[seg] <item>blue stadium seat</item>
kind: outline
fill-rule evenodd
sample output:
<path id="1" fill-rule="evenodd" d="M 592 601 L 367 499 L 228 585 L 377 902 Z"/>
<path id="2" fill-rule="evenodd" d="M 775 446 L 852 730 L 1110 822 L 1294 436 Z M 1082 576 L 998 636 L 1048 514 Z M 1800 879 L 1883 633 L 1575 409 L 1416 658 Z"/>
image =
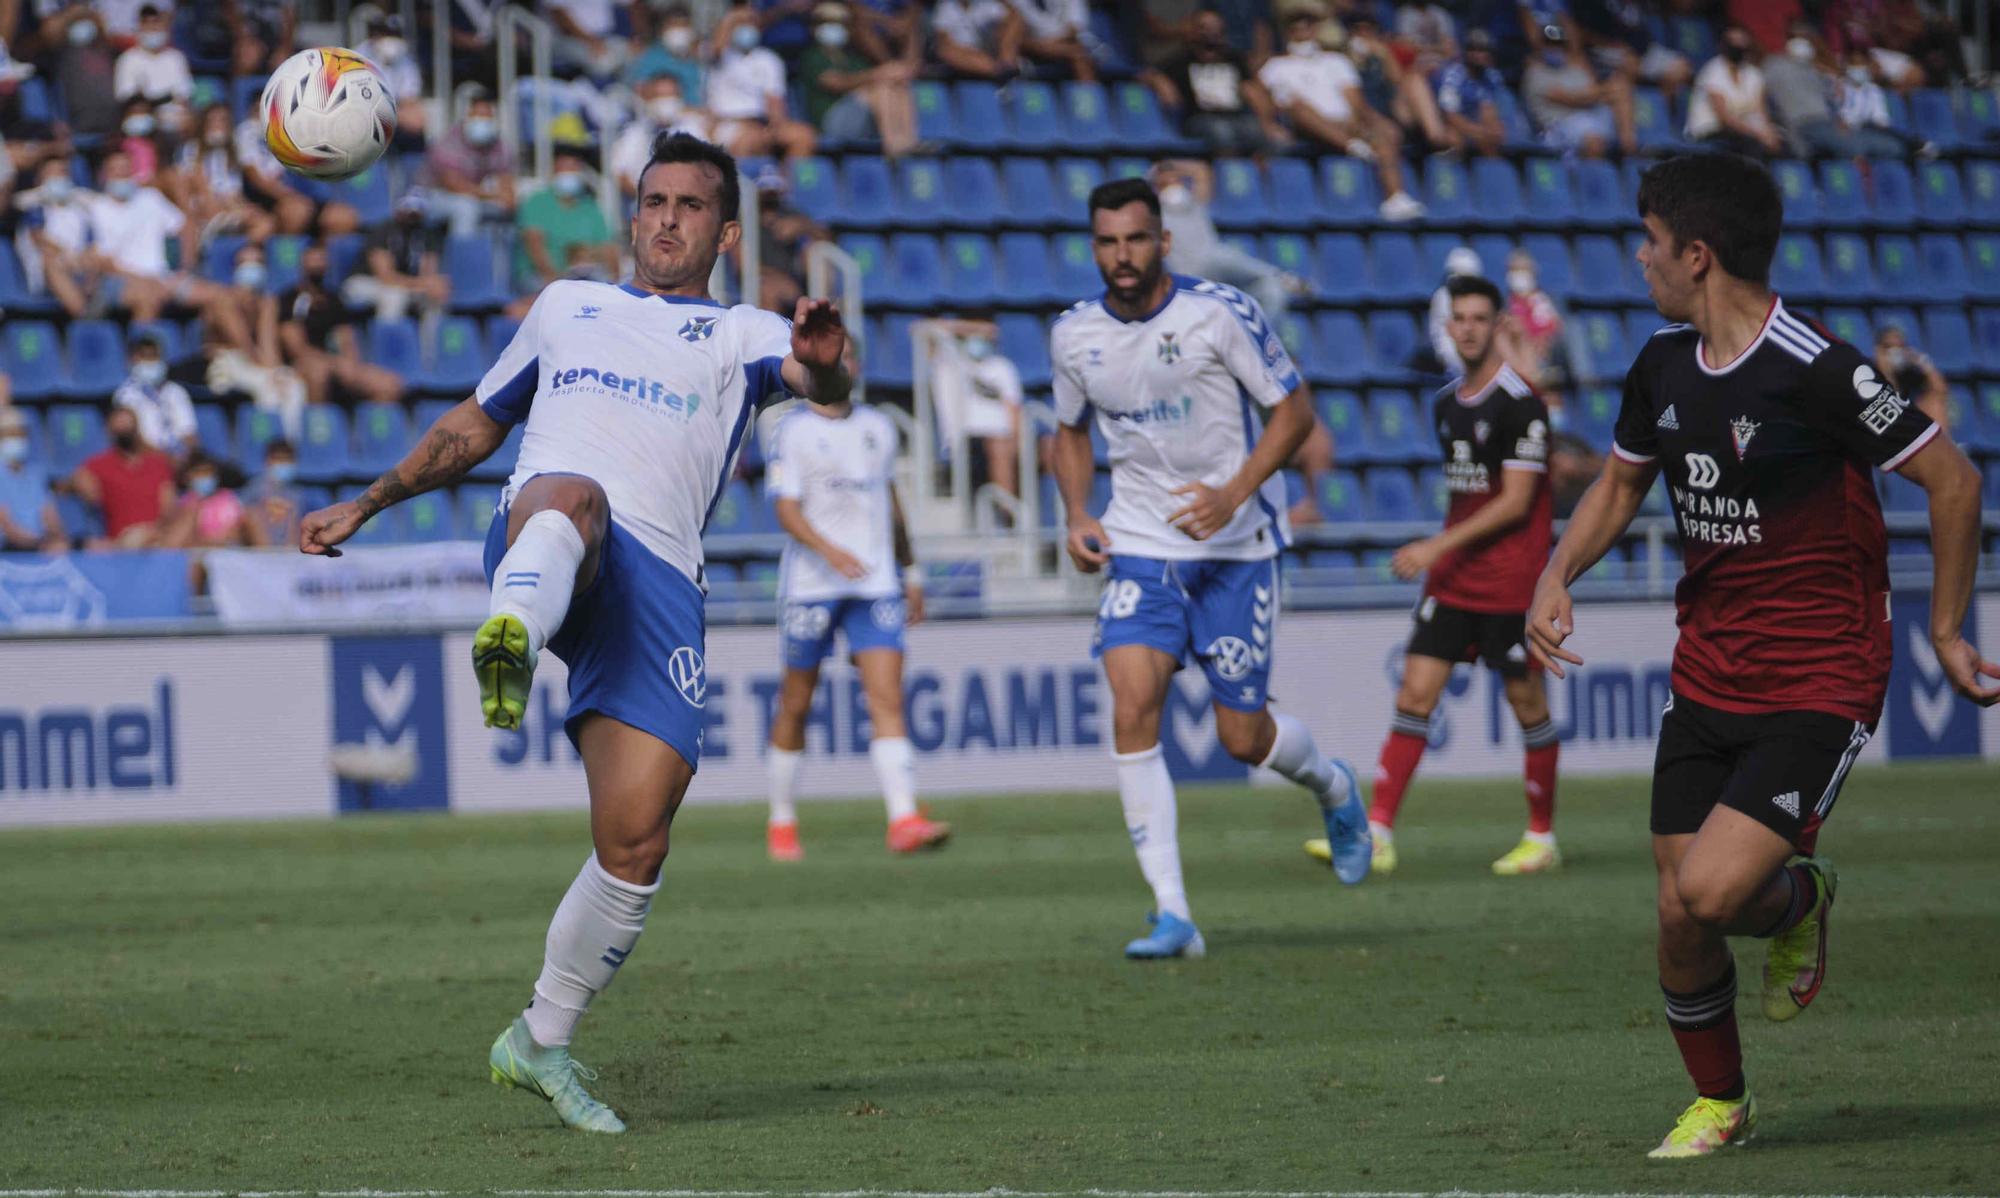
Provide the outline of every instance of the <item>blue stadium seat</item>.
<path id="1" fill-rule="evenodd" d="M 1051 373 L 1046 330 L 1043 322 L 1033 315 L 1008 312 L 997 317 L 998 332 L 997 345 L 998 351 L 1015 365 L 1024 388 L 1031 391 L 1040 390 L 1049 386 Z"/>
<path id="2" fill-rule="evenodd" d="M 1370 296 L 1367 245 L 1358 233 L 1322 233 L 1315 241 L 1316 268 L 1312 273 L 1321 300 L 1334 304 L 1356 304 Z"/>
<path id="3" fill-rule="evenodd" d="M 79 404 L 58 404 L 48 410 L 44 425 L 44 446 L 49 472 L 52 476 L 70 474 L 87 458 L 105 448 L 107 444 L 102 413 L 96 406 Z"/>
<path id="4" fill-rule="evenodd" d="M 1596 449 L 1606 452 L 1614 440 L 1616 419 L 1622 403 L 1620 390 L 1607 386 L 1591 386 L 1579 391 L 1564 411 L 1569 430 Z"/>
<path id="5" fill-rule="evenodd" d="M 298 475 L 302 481 L 332 484 L 344 479 L 350 468 L 350 437 L 347 413 L 333 404 L 311 404 L 305 409 L 299 446 Z"/>
<path id="6" fill-rule="evenodd" d="M 1858 298 L 1874 294 L 1875 283 L 1871 248 L 1866 238 L 1852 233 L 1831 233 L 1826 237 L 1823 264 L 1827 289 L 1835 295 Z"/>
<path id="7" fill-rule="evenodd" d="M 1771 163 L 1772 174 L 1779 187 L 1784 207 L 1784 220 L 1787 227 L 1799 230 L 1809 230 L 1819 227 L 1822 223 L 1818 192 L 1809 164 L 1797 160 L 1783 159 Z"/>
<path id="8" fill-rule="evenodd" d="M 1912 125 L 1917 136 L 1945 150 L 1957 148 L 1961 141 L 1949 91 L 1935 88 L 1921 88 L 1910 94 L 1910 115 Z"/>
<path id="9" fill-rule="evenodd" d="M 227 283 L 232 278 L 236 253 L 249 242 L 246 236 L 232 234 L 221 234 L 212 238 L 203 250 L 201 274 L 210 281 Z"/>
<path id="10" fill-rule="evenodd" d="M 229 94 L 233 120 L 240 122 L 255 104 L 267 83 L 269 76 L 261 74 L 237 78 L 232 81 Z"/>
<path id="11" fill-rule="evenodd" d="M 1572 363 L 1572 369 L 1587 382 L 1621 380 L 1632 359 L 1626 350 L 1622 323 L 1617 315 L 1604 311 L 1588 310 L 1573 314 L 1572 322 L 1577 328 L 1586 360 Z"/>
<path id="12" fill-rule="evenodd" d="M 1238 158 L 1214 161 L 1215 195 L 1210 207 L 1218 227 L 1230 229 L 1260 228 L 1272 224 L 1273 206 L 1265 193 L 1263 177 L 1254 161 Z"/>
<path id="13" fill-rule="evenodd" d="M 407 416 L 401 405 L 371 404 L 357 406 L 353 419 L 351 466 L 358 474 L 379 475 L 394 466 L 410 449 L 415 439 Z"/>
<path id="14" fill-rule="evenodd" d="M 1105 289 L 1095 264 L 1088 235 L 1079 233 L 1058 233 L 1050 239 L 1051 259 L 1056 289 L 1066 303 L 1097 295 Z"/>
<path id="15" fill-rule="evenodd" d="M 1580 222 L 1579 186 L 1559 160 L 1537 157 L 1524 160 L 1520 187 L 1525 193 L 1525 205 L 1520 215 L 1526 223 L 1543 228 L 1565 228 Z M 1474 189 L 1484 209 L 1489 188 L 1498 188 L 1499 184 L 1489 184 L 1481 174 L 1486 159 L 1474 167 Z M 1615 188 L 1615 173 L 1609 176 Z"/>
<path id="16" fill-rule="evenodd" d="M 742 589 L 740 593 L 751 599 L 763 601 L 775 599 L 778 586 L 778 563 L 770 560 L 753 560 L 742 563 L 741 582 Z"/>
<path id="17" fill-rule="evenodd" d="M 472 392 L 492 361 L 485 354 L 477 324 L 471 317 L 453 316 L 439 322 L 428 365 L 412 381 L 417 389 L 434 393 L 462 396 Z"/>
<path id="18" fill-rule="evenodd" d="M 1456 228 L 1471 223 L 1476 219 L 1470 181 L 1464 166 L 1457 161 L 1441 156 L 1433 156 L 1426 159 L 1424 164 L 1422 197 L 1427 209 L 1424 222 L 1427 226 Z"/>
<path id="19" fill-rule="evenodd" d="M 1015 302 L 1041 304 L 1067 304 L 1083 298 L 1083 294 L 1067 294 L 1058 288 L 1051 269 L 1050 253 L 1047 243 L 1040 234 L 1020 232 L 1002 233 L 998 239 L 999 272 Z"/>
<path id="20" fill-rule="evenodd" d="M 198 445 L 213 457 L 228 458 L 232 448 L 228 413 L 222 405 L 214 403 L 196 403 L 194 407 Z M 248 471 L 254 474 L 261 463 L 239 463 Z"/>
<path id="21" fill-rule="evenodd" d="M 1971 159 L 1962 164 L 1961 172 L 1968 220 L 1972 224 L 1986 228 L 2000 227 L 2000 162 L 1980 159 Z"/>
<path id="22" fill-rule="evenodd" d="M 871 304 L 893 299 L 894 284 L 890 277 L 890 261 L 888 247 L 880 235 L 869 233 L 842 233 L 835 242 L 845 253 L 854 258 L 861 275 L 861 282 L 864 294 Z"/>
<path id="23" fill-rule="evenodd" d="M 1135 82 L 1121 82 L 1113 85 L 1111 119 L 1118 145 L 1137 153 L 1171 152 L 1186 144 L 1173 129 L 1160 108 L 1156 94 L 1149 87 Z"/>
<path id="24" fill-rule="evenodd" d="M 499 489 L 491 485 L 464 483 L 456 488 L 453 495 L 453 506 L 456 512 L 456 522 L 461 539 L 482 540 L 487 534 L 499 500 Z"/>
<path id="25" fill-rule="evenodd" d="M 895 224 L 895 188 L 885 159 L 872 156 L 852 156 L 845 160 L 842 170 L 838 205 L 829 219 L 836 225 L 863 228 L 882 228 Z"/>
<path id="26" fill-rule="evenodd" d="M 919 80 L 912 84 L 912 96 L 916 115 L 919 140 L 948 145 L 959 141 L 956 117 L 945 84 L 932 80 Z"/>
<path id="27" fill-rule="evenodd" d="M 364 352 L 370 363 L 388 370 L 406 379 L 415 379 L 422 371 L 421 349 L 415 323 L 407 319 L 387 321 L 377 319 L 369 322 L 364 340 Z"/>
<path id="28" fill-rule="evenodd" d="M 12 314 L 51 315 L 61 310 L 59 302 L 49 295 L 31 293 L 28 289 L 24 272 L 11 239 L 0 238 L 0 309 Z"/>
<path id="29" fill-rule="evenodd" d="M 1884 510 L 1892 512 L 1925 512 L 1928 507 L 1928 498 L 1925 489 L 1895 472 L 1880 474 L 1881 497 Z"/>
<path id="30" fill-rule="evenodd" d="M 1575 269 L 1574 298 L 1580 301 L 1594 303 L 1618 303 L 1634 299 L 1622 252 L 1613 237 L 1601 235 L 1586 235 L 1575 239 Z"/>
<path id="31" fill-rule="evenodd" d="M 1803 234 L 1786 234 L 1780 238 L 1771 267 L 1770 285 L 1781 295 L 1803 299 L 1817 297 L 1825 291 L 1825 283 L 1818 244 L 1811 237 Z"/>
<path id="32" fill-rule="evenodd" d="M 1274 157 L 1266 165 L 1266 190 L 1272 202 L 1272 223 L 1279 228 L 1303 230 L 1316 226 L 1321 203 L 1311 164 L 1305 160 L 1291 157 Z"/>
<path id="33" fill-rule="evenodd" d="M 1365 477 L 1365 506 L 1369 519 L 1379 521 L 1414 521 L 1422 518 L 1422 505 L 1413 476 L 1404 468 L 1380 467 L 1368 471 Z"/>
<path id="34" fill-rule="evenodd" d="M 487 319 L 485 326 L 485 339 L 486 356 L 489 363 L 498 359 L 512 342 L 520 327 L 520 321 L 504 315 L 495 315 Z"/>
<path id="35" fill-rule="evenodd" d="M 1264 238 L 1261 256 L 1281 270 L 1305 280 L 1313 281 L 1317 270 L 1317 264 L 1312 243 L 1307 235 L 1299 232 L 1280 232 L 1271 234 Z"/>
<path id="36" fill-rule="evenodd" d="M 405 511 L 404 539 L 415 544 L 458 539 L 459 532 L 452 508 L 450 496 L 446 492 L 434 491 L 416 496 L 402 505 Z"/>
<path id="37" fill-rule="evenodd" d="M 1325 355 L 1317 336 L 1317 331 L 1309 318 L 1295 309 L 1273 318 L 1271 322 L 1286 350 L 1304 378 L 1310 382 L 1328 377 Z"/>
<path id="38" fill-rule="evenodd" d="M 1966 265 L 1966 253 L 1958 237 L 1951 234 L 1931 233 L 1922 235 L 1917 240 L 1917 253 L 1921 270 L 1930 285 L 1930 298 L 1938 300 L 1955 300 L 1966 297 L 1972 288 Z"/>
<path id="39" fill-rule="evenodd" d="M 191 338 L 180 324 L 170 320 L 161 319 L 143 322 L 134 321 L 128 327 L 120 349 L 120 362 L 124 361 L 124 346 L 143 332 L 156 337 L 160 343 L 164 358 L 171 363 L 200 352 L 200 326 L 198 320 L 194 325 L 195 334 Z"/>
<path id="40" fill-rule="evenodd" d="M 959 223 L 974 227 L 984 227 L 1001 222 L 1006 213 L 1002 205 L 1000 177 L 992 161 L 985 158 L 955 155 L 944 163 L 944 183 L 946 201 Z"/>
<path id="41" fill-rule="evenodd" d="M 1539 286 L 1559 301 L 1567 301 L 1574 292 L 1575 276 L 1568 244 L 1562 237 L 1551 234 L 1530 234 L 1522 239 L 1522 248 L 1534 259 Z"/>
<path id="42" fill-rule="evenodd" d="M 1965 445 L 1977 451 L 1989 454 L 2000 453 L 2000 382 L 1988 382 L 1980 384 L 1962 427 L 1953 432 Z"/>
<path id="43" fill-rule="evenodd" d="M 269 409 L 245 406 L 237 414 L 234 459 L 247 469 L 261 467 L 268 442 L 283 435 L 284 430 L 277 414 Z"/>
<path id="44" fill-rule="evenodd" d="M 1011 298 L 1002 286 L 991 240 L 975 234 L 953 234 L 943 240 L 943 283 L 942 298 L 959 304 L 984 305 L 1006 302 Z"/>
<path id="45" fill-rule="evenodd" d="M 1064 144 L 1063 130 L 1053 87 L 1045 82 L 1016 80 L 1005 90 L 1010 121 L 1006 144 L 1014 148 L 1040 152 L 1056 149 Z"/>
<path id="46" fill-rule="evenodd" d="M 1989 148 L 1995 140 L 2000 140 L 2000 94 L 1991 89 L 1966 86 L 1956 90 L 1957 106 L 1957 129 L 1963 142 L 1968 145 L 1986 144 Z"/>
<path id="47" fill-rule="evenodd" d="M 1957 168 L 1948 162 L 1928 161 L 1919 164 L 1916 183 L 1917 214 L 1920 223 L 1928 227 L 1955 229 L 1966 221 L 1966 208 L 1962 185 Z"/>
<path id="48" fill-rule="evenodd" d="M 1379 460 L 1398 462 L 1432 461 L 1437 458 L 1437 445 L 1412 396 L 1408 392 L 1375 390 L 1367 393 L 1366 418 L 1372 446 Z"/>
<path id="49" fill-rule="evenodd" d="M 1364 227 L 1379 223 L 1379 205 L 1382 199 L 1377 180 L 1370 165 L 1349 157 L 1327 157 L 1321 163 L 1321 217 L 1323 222 L 1342 228 Z"/>
<path id="50" fill-rule="evenodd" d="M 76 320 L 70 325 L 68 339 L 69 371 L 59 390 L 64 397 L 72 399 L 107 399 L 127 376 L 125 339 L 118 326 L 106 320 Z"/>
<path id="51" fill-rule="evenodd" d="M 59 494 L 54 497 L 61 526 L 66 534 L 74 540 L 85 540 L 104 535 L 104 526 L 100 514 L 75 495 Z"/>
<path id="52" fill-rule="evenodd" d="M 1417 303 L 1428 299 L 1437 282 L 1436 277 L 1423 270 L 1415 239 L 1410 234 L 1383 232 L 1370 237 L 1370 262 L 1367 298 L 1376 302 L 1395 303 Z"/>
<path id="53" fill-rule="evenodd" d="M 911 314 L 896 314 L 885 317 L 878 328 L 876 353 L 871 353 L 871 360 L 879 363 L 879 368 L 869 374 L 872 381 L 895 389 L 908 389 L 912 384 L 913 361 L 910 331 L 918 317 Z"/>
<path id="54" fill-rule="evenodd" d="M 480 482 L 503 482 L 511 476 L 518 457 L 526 422 L 512 426 L 502 445 L 491 456 L 468 471 L 467 477 Z"/>
<path id="55" fill-rule="evenodd" d="M 1418 519 L 1435 522 L 1444 520 L 1449 507 L 1450 497 L 1444 470 L 1440 467 L 1431 466 L 1419 470 L 1416 477 Z"/>
<path id="56" fill-rule="evenodd" d="M 1921 301 L 1930 295 L 1912 239 L 1902 235 L 1883 235 L 1875 239 L 1877 263 L 1877 287 L 1874 294 L 1880 298 L 1905 301 Z"/>
<path id="57" fill-rule="evenodd" d="M 20 81 L 17 97 L 19 118 L 24 123 L 38 125 L 48 125 L 56 119 L 56 108 L 46 80 L 32 77 Z"/>
<path id="58" fill-rule="evenodd" d="M 361 526 L 346 544 L 352 547 L 386 546 L 405 544 L 408 540 L 408 510 L 406 505 L 399 504 L 378 513 Z"/>
<path id="59" fill-rule="evenodd" d="M 1315 499 L 1321 515 L 1330 522 L 1341 523 L 1358 522 L 1365 519 L 1364 493 L 1360 478 L 1352 469 L 1337 469 L 1324 474 L 1319 481 Z"/>
<path id="60" fill-rule="evenodd" d="M 1902 306 L 1883 306 L 1874 308 L 1871 315 L 1871 328 L 1878 334 L 1886 328 L 1892 326 L 1901 330 L 1909 342 L 1921 346 L 1922 331 L 1918 315 L 1914 309 Z M 1860 346 L 1864 353 L 1872 354 L 1872 343 Z"/>
<path id="61" fill-rule="evenodd" d="M 1380 382 L 1397 383 L 1408 381 L 1412 376 L 1412 363 L 1424 340 L 1414 317 L 1406 311 L 1394 310 L 1372 312 L 1366 319 L 1366 368 L 1369 379 Z"/>
<path id="62" fill-rule="evenodd" d="M 754 531 L 754 509 L 760 506 L 760 501 L 747 482 L 736 478 L 727 484 L 709 516 L 703 533 L 714 535 L 744 535 Z"/>
<path id="63" fill-rule="evenodd" d="M 1835 336 L 1851 345 L 1862 347 L 1867 353 L 1872 345 L 1872 335 L 1869 317 L 1865 311 L 1857 308 L 1828 308 L 1821 314 L 1823 322 Z"/>
<path id="64" fill-rule="evenodd" d="M 456 312 L 484 312 L 502 308 L 512 297 L 512 289 L 503 281 L 511 263 L 509 258 L 496 252 L 492 239 L 484 235 L 446 237 L 441 254 L 441 267 L 451 286 L 450 308 Z"/>
<path id="65" fill-rule="evenodd" d="M 958 225 L 969 223 L 948 204 L 943 169 L 936 158 L 905 158 L 897 167 L 895 175 L 895 202 L 892 216 L 899 226 L 914 228 L 935 228 L 948 224 Z"/>
<path id="66" fill-rule="evenodd" d="M 410 422 L 413 441 L 427 430 L 443 415 L 457 405 L 458 401 L 438 398 L 418 399 L 412 406 Z"/>
<path id="67" fill-rule="evenodd" d="M 1626 309 L 1622 323 L 1626 351 L 1634 360 L 1648 340 L 1667 323 L 1654 307 Z M 1629 360 L 1619 371 L 1621 376 L 1629 366 Z"/>
<path id="68" fill-rule="evenodd" d="M 1642 148 L 1650 149 L 1680 145 L 1679 127 L 1663 94 L 1656 87 L 1642 86 L 1634 90 L 1633 112 L 1637 135 Z"/>
<path id="69" fill-rule="evenodd" d="M 364 226 L 373 226 L 391 218 L 393 201 L 388 163 L 379 161 L 359 174 L 344 180 L 313 183 L 302 189 L 325 202 L 342 202 L 356 207 Z"/>
<path id="70" fill-rule="evenodd" d="M 1931 357 L 1937 368 L 1949 377 L 1971 373 L 1979 365 L 1979 355 L 1974 346 L 1972 328 L 1964 310 L 1959 307 L 1932 306 L 1924 310 L 1921 346 Z"/>
<path id="71" fill-rule="evenodd" d="M 830 159 L 823 156 L 812 156 L 793 160 L 789 165 L 790 181 L 787 198 L 800 212 L 822 222 L 830 221 L 840 208 L 839 177 Z"/>
<path id="72" fill-rule="evenodd" d="M 54 326 L 46 322 L 30 320 L 8 320 L 0 328 L 0 370 L 9 376 L 15 400 L 36 401 L 55 398 L 63 381 L 63 366 L 60 341 Z"/>
<path id="73" fill-rule="evenodd" d="M 1523 203 L 1521 179 L 1510 162 L 1499 158 L 1479 157 L 1472 165 L 1470 175 L 1470 191 L 1473 206 L 1472 223 L 1489 228 L 1512 229 L 1528 219 L 1529 213 Z M 1566 222 L 1569 214 L 1567 181 L 1557 163 L 1542 158 L 1541 163 L 1551 191 L 1563 197 L 1557 215 L 1560 222 Z"/>
<path id="74" fill-rule="evenodd" d="M 1062 86 L 1062 140 L 1069 146 L 1084 150 L 1108 150 L 1118 147 L 1118 135 L 1111 122 L 1109 95 L 1101 83 L 1065 82 Z"/>
<path id="75" fill-rule="evenodd" d="M 1969 290 L 1975 297 L 1987 299 L 2000 298 L 2000 235 L 1988 233 L 1976 233 L 1967 235 L 1964 241 Z"/>
<path id="76" fill-rule="evenodd" d="M 1019 226 L 1041 227 L 1058 223 L 1051 204 L 1055 194 L 1055 183 L 1049 164 L 1041 158 L 1011 157 L 1002 161 L 1000 171 L 1003 206 L 1002 223 Z M 1081 225 L 1082 219 L 1068 223 Z"/>
<path id="77" fill-rule="evenodd" d="M 922 306 L 934 303 L 944 288 L 945 262 L 936 238 L 923 234 L 896 233 L 889 240 L 889 286 L 881 297 L 884 302 Z"/>
<path id="78" fill-rule="evenodd" d="M 1334 439 L 1336 460 L 1344 463 L 1362 465 L 1377 461 L 1360 397 L 1354 392 L 1345 390 L 1315 392 L 1315 413 Z"/>
<path id="79" fill-rule="evenodd" d="M 1321 314 L 1315 322 L 1325 365 L 1324 380 L 1331 383 L 1353 384 L 1363 382 L 1367 376 L 1363 350 L 1367 342 L 1367 334 L 1359 315 L 1345 311 L 1329 311 Z"/>
<path id="80" fill-rule="evenodd" d="M 1858 170 L 1852 161 L 1836 160 L 1822 163 L 1819 168 L 1819 186 L 1821 223 L 1829 227 L 1852 228 L 1868 223 L 1868 198 Z"/>
<path id="81" fill-rule="evenodd" d="M 1974 341 L 1979 353 L 1978 368 L 1980 374 L 1991 376 L 2000 376 L 2000 308 L 1990 307 L 1981 307 L 1973 310 Z"/>
<path id="82" fill-rule="evenodd" d="M 267 277 L 266 290 L 280 294 L 298 285 L 300 274 L 300 260 L 308 239 L 299 235 L 275 235 L 266 243 Z"/>
<path id="83" fill-rule="evenodd" d="M 1008 141 L 1009 131 L 997 88 L 989 82 L 964 81 L 954 84 L 952 96 L 956 114 L 957 141 L 969 149 L 990 151 L 999 148 Z"/>
<path id="84" fill-rule="evenodd" d="M 1088 198 L 1092 190 L 1105 181 L 1105 170 L 1094 158 L 1060 158 L 1053 165 L 1056 187 L 1052 194 L 1058 207 L 1052 215 L 1057 224 L 1076 226 L 1085 223 L 1088 213 Z"/>
<path id="85" fill-rule="evenodd" d="M 1907 165 L 1898 160 L 1877 160 L 1872 165 L 1872 194 L 1870 212 L 1872 223 L 1885 228 L 1903 229 L 1915 225 L 1917 215 L 1916 184 Z"/>
<path id="86" fill-rule="evenodd" d="M 1634 218 L 1634 211 L 1626 202 L 1615 167 L 1605 160 L 1579 160 L 1572 168 L 1574 202 L 1577 222 L 1592 229 L 1614 229 L 1629 226 Z"/>
<path id="87" fill-rule="evenodd" d="M 327 239 L 328 264 L 326 286 L 336 289 L 359 267 L 365 245 L 364 238 L 359 234 L 345 234 Z"/>

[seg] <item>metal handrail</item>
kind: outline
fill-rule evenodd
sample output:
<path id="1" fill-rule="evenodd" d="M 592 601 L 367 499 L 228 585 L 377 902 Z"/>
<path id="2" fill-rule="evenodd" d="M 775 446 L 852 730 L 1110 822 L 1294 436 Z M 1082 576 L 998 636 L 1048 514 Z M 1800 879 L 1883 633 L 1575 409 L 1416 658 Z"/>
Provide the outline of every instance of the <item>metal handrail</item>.
<path id="1" fill-rule="evenodd" d="M 452 116 L 452 56 L 450 40 L 452 0 L 433 0 L 431 17 L 432 53 L 432 76 L 429 81 L 431 110 L 428 135 L 434 139 L 450 127 Z M 406 26 L 406 36 L 413 34 L 416 26 L 412 23 Z"/>
<path id="2" fill-rule="evenodd" d="M 553 151 L 549 87 L 553 80 L 552 49 L 555 32 L 551 23 L 524 9 L 502 5 L 495 12 L 499 78 L 498 106 L 502 141 L 518 167 L 523 142 L 515 93 L 517 83 L 516 48 L 517 27 L 526 30 L 531 38 L 530 51 L 532 76 L 536 81 L 533 98 L 534 176 L 545 181 L 551 175 Z"/>

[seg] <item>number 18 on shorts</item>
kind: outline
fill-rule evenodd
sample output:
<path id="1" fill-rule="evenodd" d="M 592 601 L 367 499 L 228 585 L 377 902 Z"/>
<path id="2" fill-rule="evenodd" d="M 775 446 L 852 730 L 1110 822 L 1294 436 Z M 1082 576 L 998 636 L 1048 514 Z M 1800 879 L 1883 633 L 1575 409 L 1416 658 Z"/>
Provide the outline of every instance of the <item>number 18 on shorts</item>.
<path id="1" fill-rule="evenodd" d="M 1185 663 L 1191 658 L 1200 662 L 1217 703 L 1234 710 L 1260 711 L 1266 704 L 1278 598 L 1278 577 L 1275 559 L 1248 561 L 1177 561 L 1113 555 L 1100 604 L 1093 656 L 1124 645 L 1145 645 Z"/>

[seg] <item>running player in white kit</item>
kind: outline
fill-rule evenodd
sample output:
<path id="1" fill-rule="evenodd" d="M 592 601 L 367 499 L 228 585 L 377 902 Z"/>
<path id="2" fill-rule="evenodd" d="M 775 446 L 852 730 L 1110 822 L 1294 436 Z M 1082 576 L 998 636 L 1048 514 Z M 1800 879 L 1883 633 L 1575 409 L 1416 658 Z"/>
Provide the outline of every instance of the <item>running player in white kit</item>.
<path id="1" fill-rule="evenodd" d="M 1356 885 L 1370 870 L 1367 818 L 1352 769 L 1321 754 L 1299 719 L 1269 707 L 1268 684 L 1279 595 L 1276 557 L 1288 535 L 1283 488 L 1275 473 L 1312 431 L 1311 395 L 1256 302 L 1232 287 L 1166 272 L 1159 199 L 1143 179 L 1124 179 L 1101 185 L 1089 196 L 1093 253 L 1108 290 L 1067 310 L 1051 328 L 1051 353 L 1057 414 L 1056 473 L 1067 511 L 1067 550 L 1080 571 L 1108 569 L 1094 645 L 1113 693 L 1115 761 L 1127 826 L 1156 903 L 1151 933 L 1127 945 L 1128 958 L 1200 956 L 1206 947 L 1190 916 L 1178 852 L 1176 799 L 1158 739 L 1165 694 L 1185 660 L 1198 660 L 1211 686 L 1218 739 L 1233 758 L 1272 769 L 1310 791 L 1320 804 L 1339 880 Z M 1086 511 L 1094 472 L 1089 426 L 1093 418 L 1111 453 L 1113 495 L 1101 521 Z"/>
<path id="2" fill-rule="evenodd" d="M 767 747 L 770 809 L 766 848 L 773 860 L 794 861 L 803 857 L 793 793 L 804 745 L 807 719 L 823 662 L 832 654 L 836 632 L 842 637 L 862 682 L 871 722 L 870 756 L 881 784 L 889 821 L 885 840 L 891 852 L 908 853 L 939 846 L 950 836 L 950 826 L 925 817 L 916 807 L 913 749 L 906 733 L 903 700 L 904 627 L 923 618 L 923 592 L 904 518 L 891 481 L 899 440 L 896 426 L 878 410 L 849 403 L 797 406 L 777 421 L 766 479 L 780 525 L 792 539 L 783 552 L 779 580 L 780 631 L 784 673 Z"/>
<path id="3" fill-rule="evenodd" d="M 846 336 L 834 306 L 801 299 L 794 324 L 745 304 L 726 309 L 707 296 L 711 268 L 740 238 L 737 165 L 723 150 L 683 133 L 656 139 L 631 228 L 637 269 L 631 284 L 558 281 L 542 291 L 513 341 L 470 398 L 439 418 L 409 455 L 356 499 L 314 512 L 302 521 L 301 551 L 330 555 L 370 517 L 400 500 L 451 483 L 499 448 L 512 425 L 526 424 L 516 469 L 505 489 L 486 546 L 493 612 L 474 639 L 474 662 L 488 725 L 519 728 L 537 657 L 546 646 L 569 665 L 567 731 L 585 763 L 594 850 L 555 911 L 531 1004 L 495 1042 L 488 1057 L 492 1079 L 548 1099 L 565 1125 L 590 1132 L 622 1133 L 624 1122 L 586 1092 L 567 1050 L 577 1021 L 632 951 L 645 922 L 668 849 L 670 824 L 699 763 L 705 691 L 702 530 L 728 479 L 755 406 L 786 391 L 823 404 L 845 401 L 851 380 L 840 364 Z"/>

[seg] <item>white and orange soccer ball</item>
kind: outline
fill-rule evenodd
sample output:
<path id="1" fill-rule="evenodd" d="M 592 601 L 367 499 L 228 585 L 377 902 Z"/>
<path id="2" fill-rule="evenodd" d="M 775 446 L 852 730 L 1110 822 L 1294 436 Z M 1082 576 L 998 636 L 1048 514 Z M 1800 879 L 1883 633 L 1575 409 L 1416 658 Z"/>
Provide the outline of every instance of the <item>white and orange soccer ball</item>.
<path id="1" fill-rule="evenodd" d="M 268 148 L 284 167 L 301 175 L 324 180 L 341 180 L 360 174 L 381 157 L 396 129 L 396 103 L 379 69 L 364 56 L 345 48 L 323 47 L 301 51 L 285 61 L 270 77 L 259 102 Z"/>

